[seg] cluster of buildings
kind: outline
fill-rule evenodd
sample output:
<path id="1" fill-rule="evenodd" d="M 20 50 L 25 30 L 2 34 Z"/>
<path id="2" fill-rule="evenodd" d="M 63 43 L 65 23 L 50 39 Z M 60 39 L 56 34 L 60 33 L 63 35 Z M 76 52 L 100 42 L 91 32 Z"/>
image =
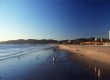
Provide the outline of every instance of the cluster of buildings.
<path id="1" fill-rule="evenodd" d="M 108 39 L 100 38 L 93 38 L 95 37 L 91 38 L 82 38 L 74 40 L 64 40 L 60 42 L 63 44 L 68 44 L 81 45 L 110 45 L 110 30 L 109 32 L 109 38 Z"/>

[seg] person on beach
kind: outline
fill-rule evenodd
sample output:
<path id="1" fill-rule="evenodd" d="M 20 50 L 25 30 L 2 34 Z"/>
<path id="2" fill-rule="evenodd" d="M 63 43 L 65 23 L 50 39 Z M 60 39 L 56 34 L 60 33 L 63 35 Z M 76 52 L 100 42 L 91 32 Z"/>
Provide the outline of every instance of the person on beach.
<path id="1" fill-rule="evenodd" d="M 55 60 L 55 58 L 53 58 L 53 63 Z"/>
<path id="2" fill-rule="evenodd" d="M 53 58 L 53 62 L 56 62 L 56 60 L 57 59 Z"/>
<path id="3" fill-rule="evenodd" d="M 98 80 L 100 80 L 100 69 L 98 69 Z"/>
<path id="4" fill-rule="evenodd" d="M 54 65 L 55 63 L 56 65 L 56 59 L 54 58 L 52 60 Z"/>

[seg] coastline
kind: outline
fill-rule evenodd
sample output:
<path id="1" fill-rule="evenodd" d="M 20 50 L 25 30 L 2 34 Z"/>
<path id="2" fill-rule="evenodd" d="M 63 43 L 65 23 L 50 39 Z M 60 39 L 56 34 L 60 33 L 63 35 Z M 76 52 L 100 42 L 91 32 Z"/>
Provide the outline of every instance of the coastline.
<path id="1" fill-rule="evenodd" d="M 110 49 L 110 47 L 106 46 L 91 46 L 87 45 L 83 46 L 77 45 L 59 45 L 58 48 L 60 50 L 66 51 L 71 53 L 71 59 L 72 57 L 73 61 L 77 61 L 81 64 L 85 65 L 87 67 L 94 73 L 94 70 L 96 66 L 97 70 L 100 69 L 101 71 L 101 76 L 103 80 L 105 79 L 107 80 L 107 79 L 109 80 L 110 78 L 110 59 L 109 61 L 110 57 L 110 52 L 109 54 L 110 50 L 109 47 Z"/>

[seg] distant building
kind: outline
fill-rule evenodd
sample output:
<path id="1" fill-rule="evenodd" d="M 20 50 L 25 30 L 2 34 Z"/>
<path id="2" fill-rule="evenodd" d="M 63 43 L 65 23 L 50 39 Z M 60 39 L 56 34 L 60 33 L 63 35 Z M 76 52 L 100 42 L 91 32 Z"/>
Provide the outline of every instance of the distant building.
<path id="1" fill-rule="evenodd" d="M 110 39 L 110 29 L 109 31 L 109 41 Z"/>
<path id="2" fill-rule="evenodd" d="M 68 44 L 69 43 L 72 41 L 68 40 Z"/>
<path id="3" fill-rule="evenodd" d="M 97 38 L 95 38 L 95 41 L 97 41 Z"/>
<path id="4" fill-rule="evenodd" d="M 101 43 L 103 41 L 102 37 L 101 39 Z"/>

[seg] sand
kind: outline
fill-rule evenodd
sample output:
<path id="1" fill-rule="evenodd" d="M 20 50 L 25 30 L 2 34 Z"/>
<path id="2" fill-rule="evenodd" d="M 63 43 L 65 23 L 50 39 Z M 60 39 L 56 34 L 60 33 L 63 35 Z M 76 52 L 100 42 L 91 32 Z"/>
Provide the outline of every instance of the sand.
<path id="1" fill-rule="evenodd" d="M 61 50 L 64 50 L 72 53 L 72 54 L 71 58 L 72 57 L 74 61 L 78 61 L 82 64 L 91 69 L 92 72 L 93 70 L 93 73 L 96 66 L 97 70 L 100 69 L 101 71 L 101 75 L 103 79 L 103 80 L 107 79 L 105 80 L 110 80 L 110 46 L 101 46 L 91 45 L 93 46 L 89 45 L 85 45 L 83 46 L 77 45 L 60 45 L 57 47 Z"/>

